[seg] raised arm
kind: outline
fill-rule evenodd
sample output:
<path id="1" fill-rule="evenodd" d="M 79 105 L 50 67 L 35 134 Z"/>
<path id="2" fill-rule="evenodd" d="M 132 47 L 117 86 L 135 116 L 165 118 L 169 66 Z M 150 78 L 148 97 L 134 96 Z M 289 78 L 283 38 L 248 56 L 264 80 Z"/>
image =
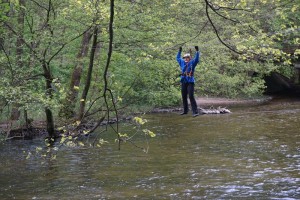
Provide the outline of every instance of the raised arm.
<path id="1" fill-rule="evenodd" d="M 182 61 L 183 61 L 181 57 L 182 47 L 180 47 L 176 57 L 176 59 L 179 64 L 180 66 Z"/>
<path id="2" fill-rule="evenodd" d="M 200 59 L 200 53 L 198 50 L 195 54 L 194 59 L 193 58 L 194 65 L 197 65 L 199 63 Z"/>
<path id="3" fill-rule="evenodd" d="M 198 46 L 195 46 L 196 51 L 193 61 L 192 59 L 193 65 L 192 63 L 193 67 L 193 71 L 194 69 L 199 62 L 200 60 L 200 54 Z"/>

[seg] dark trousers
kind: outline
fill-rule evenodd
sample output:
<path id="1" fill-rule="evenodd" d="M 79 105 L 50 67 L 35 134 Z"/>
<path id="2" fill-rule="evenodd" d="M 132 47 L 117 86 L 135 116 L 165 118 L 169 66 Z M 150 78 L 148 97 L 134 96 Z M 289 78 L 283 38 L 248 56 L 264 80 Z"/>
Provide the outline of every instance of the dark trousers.
<path id="1" fill-rule="evenodd" d="M 189 97 L 193 113 L 194 114 L 198 113 L 197 105 L 196 101 L 194 97 L 194 83 L 181 83 L 181 89 L 182 99 L 183 103 L 184 113 L 187 113 L 188 111 L 188 104 L 187 95 L 189 95 Z"/>

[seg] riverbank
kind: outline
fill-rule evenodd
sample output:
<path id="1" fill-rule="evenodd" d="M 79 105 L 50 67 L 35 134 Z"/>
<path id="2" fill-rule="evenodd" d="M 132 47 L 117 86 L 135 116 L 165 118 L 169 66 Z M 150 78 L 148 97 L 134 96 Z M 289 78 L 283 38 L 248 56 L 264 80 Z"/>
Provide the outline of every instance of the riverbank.
<path id="1" fill-rule="evenodd" d="M 233 99 L 214 97 L 200 97 L 196 98 L 197 105 L 200 107 L 211 107 L 209 106 L 218 107 L 224 107 L 242 105 L 253 105 L 265 103 L 272 100 L 272 97 L 266 96 L 265 97 L 254 99 Z"/>
<path id="2" fill-rule="evenodd" d="M 232 99 L 213 97 L 197 97 L 196 100 L 200 114 L 221 114 L 230 113 L 230 107 L 241 106 L 248 106 L 261 104 L 272 100 L 272 97 L 264 97 L 257 99 Z M 3 135 L 7 139 L 31 139 L 37 136 L 47 135 L 46 125 L 46 121 L 33 121 L 30 125 L 30 130 L 27 130 L 27 128 L 22 126 L 20 128 L 19 126 L 15 127 L 13 123 L 17 122 L 4 123 L 0 123 L 0 134 Z M 130 121 L 135 115 L 139 115 L 143 113 L 161 113 L 182 112 L 182 108 L 180 104 L 179 106 L 168 108 L 155 108 L 150 110 L 146 112 L 133 113 L 129 116 L 119 116 L 119 121 Z M 82 126 L 75 128 L 80 131 L 86 129 L 92 129 L 97 122 L 88 122 L 90 123 L 85 123 L 84 122 Z M 112 118 L 108 121 L 104 119 L 99 125 L 101 126 L 109 124 L 113 124 L 117 122 L 117 118 Z"/>
<path id="3" fill-rule="evenodd" d="M 246 106 L 250 106 L 262 104 L 270 101 L 274 98 L 268 96 L 264 96 L 264 97 L 253 99 L 232 99 L 216 97 L 197 97 L 196 100 L 200 114 L 221 114 L 230 113 L 230 109 L 229 111 L 228 108 L 233 107 Z M 182 107 L 183 106 L 179 105 L 177 107 L 163 108 L 155 108 L 149 111 L 148 113 L 157 113 L 170 112 L 168 113 L 175 112 L 182 112 Z"/>

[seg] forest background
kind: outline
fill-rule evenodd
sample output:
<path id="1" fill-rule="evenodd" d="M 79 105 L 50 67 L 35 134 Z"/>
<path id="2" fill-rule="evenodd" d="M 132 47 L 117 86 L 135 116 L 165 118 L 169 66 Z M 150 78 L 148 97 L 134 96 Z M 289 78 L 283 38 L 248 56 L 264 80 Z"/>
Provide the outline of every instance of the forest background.
<path id="1" fill-rule="evenodd" d="M 180 70 L 175 58 L 180 46 L 187 52 L 194 53 L 194 46 L 198 45 L 201 53 L 201 60 L 195 71 L 196 83 L 195 87 L 197 96 L 213 96 L 233 98 L 239 97 L 250 98 L 262 95 L 266 87 L 264 77 L 275 71 L 289 78 L 295 77 L 294 63 L 299 62 L 299 46 L 300 0 L 236 0 L 232 1 L 220 0 L 193 0 L 189 1 L 175 0 L 15 0 L 0 0 L 0 106 L 1 122 L 17 122 L 28 127 L 35 121 L 46 121 L 47 132 L 51 138 L 56 136 L 55 127 L 71 124 L 81 125 L 92 120 L 96 124 L 89 131 L 93 130 L 103 121 L 120 115 L 141 111 L 150 110 L 155 107 L 170 107 L 180 105 L 181 98 L 179 78 Z"/>

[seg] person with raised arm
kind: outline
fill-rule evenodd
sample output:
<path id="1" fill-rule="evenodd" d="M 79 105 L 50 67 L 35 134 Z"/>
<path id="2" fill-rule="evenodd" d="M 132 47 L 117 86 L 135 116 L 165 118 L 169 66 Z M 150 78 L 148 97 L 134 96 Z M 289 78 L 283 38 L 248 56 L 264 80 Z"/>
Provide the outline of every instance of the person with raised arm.
<path id="1" fill-rule="evenodd" d="M 194 117 L 198 116 L 199 114 L 197 107 L 197 104 L 194 95 L 194 89 L 195 81 L 194 76 L 195 68 L 199 62 L 200 60 L 200 55 L 199 48 L 200 47 L 196 46 L 195 47 L 196 52 L 194 58 L 191 57 L 190 53 L 188 53 L 184 54 L 183 58 L 181 58 L 182 47 L 179 48 L 176 59 L 180 67 L 181 73 L 181 80 L 180 78 L 181 86 L 181 90 L 183 106 L 183 111 L 180 115 L 184 115 L 188 113 L 188 102 L 187 98 L 189 95 L 189 99 L 191 104 L 193 116 Z"/>

